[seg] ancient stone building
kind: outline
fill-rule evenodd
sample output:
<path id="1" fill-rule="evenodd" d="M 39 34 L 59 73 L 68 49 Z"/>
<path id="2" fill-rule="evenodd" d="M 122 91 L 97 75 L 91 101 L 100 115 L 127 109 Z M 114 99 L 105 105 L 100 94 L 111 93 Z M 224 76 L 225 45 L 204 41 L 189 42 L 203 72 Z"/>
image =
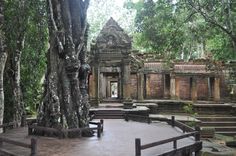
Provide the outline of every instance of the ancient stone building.
<path id="1" fill-rule="evenodd" d="M 132 43 L 131 39 L 116 22 L 111 18 L 105 25 L 96 39 L 92 44 L 89 59 L 92 70 L 89 80 L 89 94 L 91 103 L 95 105 L 107 100 L 114 100 L 123 101 L 131 99 L 143 100 L 144 99 L 171 99 L 196 100 L 214 100 L 219 101 L 224 93 L 224 85 L 222 77 L 219 73 L 207 70 L 206 65 L 206 61 L 191 61 L 189 62 L 177 61 L 173 63 L 168 63 L 158 60 L 153 59 L 153 57 L 142 55 L 132 50 Z"/>

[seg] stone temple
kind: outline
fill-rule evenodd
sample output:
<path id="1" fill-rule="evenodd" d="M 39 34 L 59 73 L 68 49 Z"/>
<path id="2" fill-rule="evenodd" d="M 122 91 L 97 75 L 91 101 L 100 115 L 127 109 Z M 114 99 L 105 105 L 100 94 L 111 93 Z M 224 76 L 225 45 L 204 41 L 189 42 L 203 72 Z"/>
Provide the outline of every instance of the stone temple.
<path id="1" fill-rule="evenodd" d="M 207 60 L 196 60 L 185 62 L 180 60 L 167 63 L 167 62 L 159 59 L 155 59 L 155 55 L 147 54 L 141 54 L 134 50 L 132 50 L 132 38 L 128 36 L 113 18 L 110 18 L 105 25 L 95 40 L 91 45 L 91 50 L 89 54 L 89 61 L 91 68 L 91 73 L 89 77 L 89 83 L 88 88 L 90 97 L 90 101 L 93 106 L 96 106 L 100 103 L 108 100 L 112 100 L 120 102 L 133 99 L 141 100 L 146 99 L 171 99 L 192 100 L 194 101 L 199 100 L 210 100 L 219 101 L 223 97 L 229 97 L 229 92 L 225 82 L 225 76 L 220 72 L 216 72 L 216 70 L 207 70 Z"/>

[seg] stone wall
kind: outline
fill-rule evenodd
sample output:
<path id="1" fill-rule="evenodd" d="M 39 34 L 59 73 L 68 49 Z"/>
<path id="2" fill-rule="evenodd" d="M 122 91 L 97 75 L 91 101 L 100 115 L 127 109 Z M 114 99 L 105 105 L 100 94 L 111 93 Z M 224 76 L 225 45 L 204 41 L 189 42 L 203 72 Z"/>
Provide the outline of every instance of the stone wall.
<path id="1" fill-rule="evenodd" d="M 232 89 L 232 87 L 230 87 L 230 86 L 225 83 L 227 83 L 225 78 L 226 77 L 222 76 L 219 78 L 221 79 L 220 84 L 220 90 L 221 92 L 220 93 L 222 98 L 224 98 L 228 99 L 226 98 L 230 99 L 231 98 L 232 100 L 230 93 Z M 236 94 L 235 93 L 236 91 L 234 87 L 233 91 L 234 89 L 234 95 L 232 96 L 235 96 Z"/>
<path id="2" fill-rule="evenodd" d="M 130 91 L 131 93 L 131 98 L 133 99 L 137 99 L 137 89 L 138 91 L 137 85 L 138 81 L 137 80 L 137 75 L 135 74 L 131 74 L 130 78 L 131 80 L 130 79 L 131 87 L 130 85 L 131 89 Z"/>
<path id="3" fill-rule="evenodd" d="M 190 78 L 188 77 L 176 77 L 176 96 L 180 98 L 180 99 L 189 100 L 191 98 L 190 85 Z"/>
<path id="4" fill-rule="evenodd" d="M 164 87 L 163 76 L 162 74 L 147 74 L 146 77 L 146 98 L 149 99 L 158 99 L 163 98 Z"/>
<path id="5" fill-rule="evenodd" d="M 199 78 L 201 77 L 197 78 L 197 90 L 198 100 L 208 100 L 209 95 L 208 90 L 208 79 L 206 78 Z"/>

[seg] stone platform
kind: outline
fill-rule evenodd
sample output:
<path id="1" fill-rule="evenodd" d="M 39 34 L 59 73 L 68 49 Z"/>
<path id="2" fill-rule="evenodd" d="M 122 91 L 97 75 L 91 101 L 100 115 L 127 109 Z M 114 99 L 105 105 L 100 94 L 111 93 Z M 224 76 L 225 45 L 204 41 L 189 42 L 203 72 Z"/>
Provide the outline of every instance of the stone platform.
<path id="1" fill-rule="evenodd" d="M 54 138 L 42 137 L 38 137 L 38 146 L 39 156 L 130 156 L 134 155 L 135 149 L 135 138 L 141 138 L 142 144 L 149 143 L 166 139 L 176 136 L 182 135 L 182 133 L 179 129 L 173 128 L 165 123 L 155 123 L 149 124 L 129 121 L 128 123 L 123 120 L 117 119 L 105 119 L 105 123 L 104 132 L 101 138 L 97 138 L 96 136 L 89 138 L 63 139 L 62 140 Z M 27 134 L 27 128 L 19 128 L 17 129 L 9 130 L 5 133 L 0 135 L 13 139 L 21 140 L 25 142 L 29 142 L 30 138 Z M 142 156 L 156 155 L 161 153 L 172 149 L 174 143 L 169 143 L 163 145 L 156 148 L 152 148 L 142 151 Z M 27 150 L 21 149 L 17 147 L 5 144 L 4 143 L 4 147 L 10 150 L 17 152 L 18 155 L 26 155 L 30 153 Z M 178 147 L 185 145 L 189 145 L 194 143 L 194 138 L 186 138 L 178 141 Z"/>

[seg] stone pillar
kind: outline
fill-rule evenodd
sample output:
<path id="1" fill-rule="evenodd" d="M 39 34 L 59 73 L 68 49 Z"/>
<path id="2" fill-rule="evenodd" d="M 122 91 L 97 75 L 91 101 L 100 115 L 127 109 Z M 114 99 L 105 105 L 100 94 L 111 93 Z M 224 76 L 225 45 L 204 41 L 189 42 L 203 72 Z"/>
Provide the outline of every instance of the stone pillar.
<path id="1" fill-rule="evenodd" d="M 214 101 L 220 101 L 220 78 L 219 77 L 215 77 L 214 82 Z"/>
<path id="2" fill-rule="evenodd" d="M 171 99 L 176 99 L 176 90 L 175 77 L 174 75 L 171 75 L 170 84 L 170 93 Z"/>
<path id="3" fill-rule="evenodd" d="M 122 74 L 120 70 L 118 80 L 118 98 L 121 99 L 122 99 L 123 95 L 122 90 L 123 85 L 122 87 Z"/>
<path id="4" fill-rule="evenodd" d="M 94 99 L 95 97 L 95 87 L 94 74 L 94 70 L 92 67 L 92 73 L 89 77 L 89 95 L 90 99 Z"/>
<path id="5" fill-rule="evenodd" d="M 92 75 L 91 94 L 90 101 L 92 106 L 98 106 L 99 104 L 99 77 L 100 73 L 99 70 L 99 66 L 97 66 L 95 65 L 92 69 Z"/>
<path id="6" fill-rule="evenodd" d="M 138 87 L 138 93 L 137 91 L 138 96 L 138 100 L 143 100 L 143 93 L 144 87 L 143 89 L 144 85 L 144 77 L 143 73 L 137 73 L 138 83 L 137 82 L 138 86 L 137 89 Z"/>
<path id="7" fill-rule="evenodd" d="M 130 88 L 131 90 L 130 84 L 131 86 L 130 81 L 130 66 L 129 61 L 128 59 L 124 59 L 123 62 L 123 77 L 122 77 L 123 79 L 122 84 L 123 82 L 122 86 L 123 85 L 122 89 L 123 91 L 123 99 L 124 101 L 129 100 L 130 100 Z"/>
<path id="8" fill-rule="evenodd" d="M 180 99 L 180 79 L 176 78 L 178 79 L 175 78 L 175 99 Z"/>
<path id="9" fill-rule="evenodd" d="M 208 100 L 210 100 L 212 96 L 212 89 L 211 84 L 210 77 L 207 78 L 208 84 L 207 82 L 208 88 Z"/>
<path id="10" fill-rule="evenodd" d="M 166 99 L 169 98 L 170 94 L 170 78 L 169 75 L 168 77 L 166 73 L 163 77 L 163 81 L 164 87 L 163 86 L 164 91 L 164 95 L 162 96 Z"/>
<path id="11" fill-rule="evenodd" d="M 197 101 L 197 95 L 198 97 L 197 92 L 197 81 L 196 77 L 193 77 L 191 83 L 190 81 L 191 85 L 190 83 L 191 89 L 191 97 L 192 101 L 195 101 L 193 102 Z"/>

